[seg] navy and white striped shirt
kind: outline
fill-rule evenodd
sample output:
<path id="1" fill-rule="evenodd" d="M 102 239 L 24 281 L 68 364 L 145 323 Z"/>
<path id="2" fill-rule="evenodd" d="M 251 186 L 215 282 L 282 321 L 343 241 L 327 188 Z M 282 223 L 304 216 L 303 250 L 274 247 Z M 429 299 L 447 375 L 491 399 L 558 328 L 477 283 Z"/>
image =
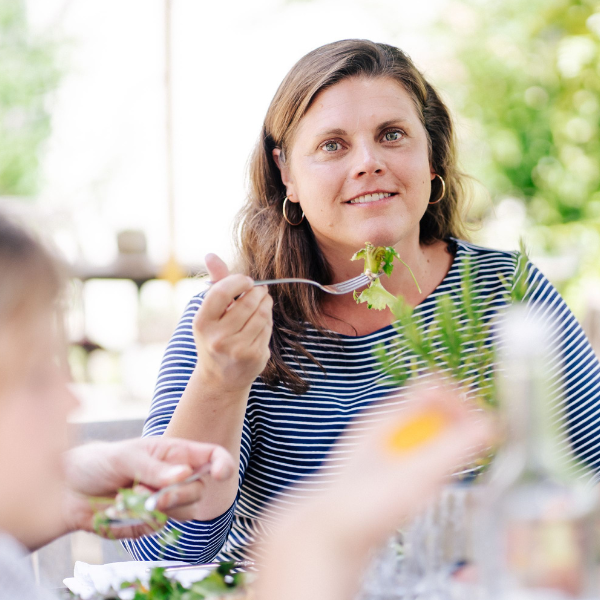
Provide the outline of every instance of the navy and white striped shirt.
<path id="1" fill-rule="evenodd" d="M 211 521 L 169 522 L 166 529 L 175 528 L 181 533 L 177 544 L 163 548 L 156 535 L 124 543 L 138 560 L 175 559 L 191 562 L 208 562 L 216 556 L 221 560 L 256 558 L 251 544 L 263 534 L 282 511 L 323 488 L 339 471 L 349 453 L 360 441 L 362 434 L 405 401 L 406 389 L 391 388 L 379 369 L 372 351 L 377 344 L 384 343 L 389 356 L 405 362 L 409 357 L 399 343 L 400 334 L 392 325 L 367 335 L 354 337 L 342 335 L 332 339 L 309 327 L 303 344 L 325 368 L 325 373 L 303 357 L 284 356 L 291 366 L 298 369 L 298 360 L 311 387 L 308 392 L 298 397 L 283 385 L 269 390 L 259 377 L 251 387 L 242 435 L 239 491 L 235 502 L 227 512 Z M 567 427 L 571 443 L 582 458 L 597 471 L 600 466 L 600 365 L 580 326 L 555 289 L 533 265 L 529 265 L 530 292 L 527 301 L 530 311 L 544 315 L 550 322 L 551 336 L 559 347 L 559 353 L 550 366 L 553 390 L 549 401 L 557 420 Z M 517 254 L 487 249 L 462 241 L 453 241 L 454 261 L 444 280 L 413 312 L 420 326 L 429 325 L 434 317 L 436 298 L 450 293 L 456 306 L 461 302 L 458 295 L 464 263 L 468 259 L 474 271 L 484 319 L 491 320 L 506 304 L 505 286 L 514 276 Z M 203 293 L 191 300 L 169 344 L 163 360 L 150 413 L 144 428 L 144 436 L 162 435 L 166 428 L 196 364 L 196 355 L 191 322 L 203 299 Z M 330 453 L 331 448 L 350 422 L 367 408 L 371 409 L 355 431 Z M 384 396 L 385 402 L 375 403 Z"/>

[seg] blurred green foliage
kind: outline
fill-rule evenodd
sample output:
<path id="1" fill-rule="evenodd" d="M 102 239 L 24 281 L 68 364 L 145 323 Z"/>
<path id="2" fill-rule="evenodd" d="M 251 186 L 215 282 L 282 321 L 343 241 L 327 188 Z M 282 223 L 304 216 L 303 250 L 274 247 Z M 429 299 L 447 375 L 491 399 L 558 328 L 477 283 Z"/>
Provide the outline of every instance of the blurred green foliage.
<path id="1" fill-rule="evenodd" d="M 497 2 L 478 0 L 465 0 L 455 5 L 451 25 L 458 40 L 458 57 L 464 69 L 456 79 L 452 95 L 459 101 L 459 110 L 467 119 L 477 141 L 466 148 L 468 169 L 483 182 L 495 198 L 511 196 L 523 199 L 536 224 L 552 225 L 585 220 L 600 223 L 600 2 L 596 0 L 504 0 Z"/>
<path id="2" fill-rule="evenodd" d="M 57 66 L 57 47 L 52 41 L 33 36 L 28 27 L 25 0 L 0 0 L 0 195 L 29 196 L 35 194 L 38 189 L 40 172 L 39 155 L 42 145 L 50 133 L 50 115 L 48 94 L 57 87 L 60 77 L 60 72 Z"/>

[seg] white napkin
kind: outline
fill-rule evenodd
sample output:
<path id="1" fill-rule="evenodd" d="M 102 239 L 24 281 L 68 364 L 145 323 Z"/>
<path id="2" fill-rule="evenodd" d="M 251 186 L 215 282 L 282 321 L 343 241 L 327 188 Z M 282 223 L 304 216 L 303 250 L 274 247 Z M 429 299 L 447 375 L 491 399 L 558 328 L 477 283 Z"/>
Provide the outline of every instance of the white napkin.
<path id="1" fill-rule="evenodd" d="M 120 599 L 127 600 L 133 597 L 131 590 L 120 590 L 121 583 L 138 579 L 145 583 L 149 580 L 149 569 L 156 567 L 178 566 L 188 564 L 180 561 L 147 561 L 141 562 L 133 561 L 112 563 L 101 565 L 91 565 L 77 560 L 75 565 L 73 578 L 66 578 L 63 582 L 67 588 L 84 600 L 89 600 L 97 594 L 105 595 L 114 592 Z M 195 581 L 201 580 L 209 574 L 211 570 L 200 568 L 174 572 L 172 577 L 181 582 L 184 587 L 188 587 Z"/>

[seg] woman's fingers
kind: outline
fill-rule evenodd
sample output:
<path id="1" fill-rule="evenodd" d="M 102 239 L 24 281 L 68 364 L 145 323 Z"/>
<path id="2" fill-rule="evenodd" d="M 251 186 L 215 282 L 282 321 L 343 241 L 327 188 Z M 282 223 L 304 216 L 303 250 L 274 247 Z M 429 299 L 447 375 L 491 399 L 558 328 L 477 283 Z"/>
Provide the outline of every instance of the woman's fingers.
<path id="1" fill-rule="evenodd" d="M 214 480 L 223 481 L 228 479 L 234 475 L 236 471 L 236 465 L 230 453 L 221 446 L 215 446 L 211 454 L 211 458 L 210 462 L 211 466 L 210 471 L 210 475 Z"/>
<path id="2" fill-rule="evenodd" d="M 231 275 L 213 285 L 207 293 L 203 303 L 195 318 L 195 325 L 199 327 L 203 327 L 213 322 L 219 321 L 226 313 L 228 308 L 236 298 L 248 292 L 253 291 L 253 283 L 252 279 L 243 275 Z"/>
<path id="3" fill-rule="evenodd" d="M 182 480 L 206 465 L 210 465 L 210 476 L 219 480 L 225 480 L 235 472 L 235 463 L 231 455 L 223 448 L 214 444 L 197 442 L 190 440 L 160 436 L 162 437 L 139 438 L 106 444 L 94 444 L 89 446 L 89 452 L 95 453 L 96 459 L 94 463 L 88 461 L 88 468 L 95 487 L 86 489 L 79 486 L 77 491 L 89 495 L 110 495 L 134 483 L 145 484 L 147 490 L 153 491 Z"/>
<path id="4" fill-rule="evenodd" d="M 205 256 L 205 264 L 212 282 L 216 282 L 221 280 L 229 275 L 229 271 L 226 263 L 215 254 L 210 253 Z"/>
<path id="5" fill-rule="evenodd" d="M 263 305 L 263 310 L 262 314 L 266 314 L 267 318 L 271 318 L 272 309 L 264 310 L 265 303 L 269 303 L 272 308 L 272 303 L 266 287 L 262 286 L 253 289 L 235 302 L 222 318 L 221 321 L 222 331 L 228 335 L 234 335 L 243 332 L 249 321 L 259 311 L 259 307 Z"/>
<path id="6" fill-rule="evenodd" d="M 269 343 L 272 331 L 272 327 L 265 327 L 259 334 L 254 342 L 250 347 L 250 349 L 256 356 L 261 358 L 262 364 L 261 372 L 265 368 L 270 357 L 270 352 Z"/>
<path id="7" fill-rule="evenodd" d="M 252 344 L 261 330 L 272 323 L 272 299 L 265 287 L 256 287 L 237 300 L 216 320 L 210 321 L 223 307 L 225 302 L 221 301 L 218 309 L 212 303 L 208 308 L 208 313 L 204 310 L 209 302 L 208 294 L 204 304 L 198 312 L 196 324 L 199 331 L 203 331 L 221 350 L 236 343 L 241 336 L 246 345 Z"/>
<path id="8" fill-rule="evenodd" d="M 269 354 L 269 343 L 272 333 L 272 318 L 265 323 L 261 324 L 257 323 L 255 328 L 252 329 L 257 333 L 255 337 L 251 344 L 252 351 L 259 351 L 262 349 L 266 350 Z M 250 332 L 248 337 L 251 337 Z"/>
<path id="9" fill-rule="evenodd" d="M 200 380 L 220 381 L 229 385 L 233 383 L 240 389 L 250 384 L 265 367 L 264 358 L 268 353 L 268 337 L 261 334 L 266 329 L 270 337 L 272 325 L 272 301 L 265 286 L 255 286 L 251 278 L 241 275 L 229 275 L 223 262 L 214 255 L 210 255 L 205 258 L 207 266 L 214 282 L 193 320 L 193 330 L 198 358 L 197 375 Z M 263 341 L 263 348 L 255 348 L 258 337 Z"/>
<path id="10" fill-rule="evenodd" d="M 273 303 L 272 298 L 269 294 L 265 294 L 255 308 L 253 312 L 247 319 L 245 323 L 239 332 L 238 337 L 242 338 L 249 344 L 253 344 L 258 336 L 266 328 L 271 329 L 272 321 L 272 311 Z"/>

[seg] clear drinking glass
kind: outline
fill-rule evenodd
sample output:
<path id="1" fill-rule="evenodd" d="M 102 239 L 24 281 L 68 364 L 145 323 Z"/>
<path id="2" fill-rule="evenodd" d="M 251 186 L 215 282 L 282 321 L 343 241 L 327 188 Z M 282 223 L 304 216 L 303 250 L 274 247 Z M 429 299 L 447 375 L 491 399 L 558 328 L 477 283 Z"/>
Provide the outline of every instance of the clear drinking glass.
<path id="1" fill-rule="evenodd" d="M 460 563 L 473 561 L 473 525 L 471 521 L 479 491 L 479 485 L 457 483 L 446 486 L 436 500 L 428 504 L 421 513 L 390 539 L 374 556 L 365 577 L 359 600 L 451 600 L 453 596 L 452 574 Z"/>

